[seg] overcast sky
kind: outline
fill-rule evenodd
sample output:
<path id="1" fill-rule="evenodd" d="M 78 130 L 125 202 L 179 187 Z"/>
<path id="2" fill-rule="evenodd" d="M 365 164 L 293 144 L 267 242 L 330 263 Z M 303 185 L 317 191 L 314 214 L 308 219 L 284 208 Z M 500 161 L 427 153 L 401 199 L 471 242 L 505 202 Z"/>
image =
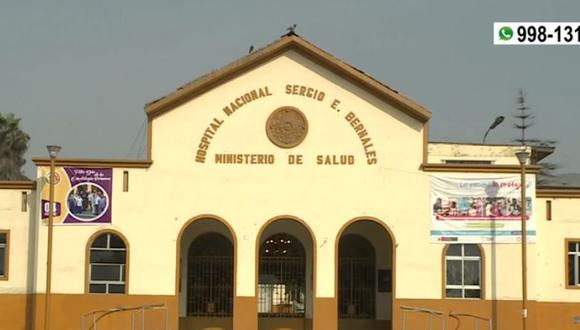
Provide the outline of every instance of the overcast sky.
<path id="1" fill-rule="evenodd" d="M 560 141 L 551 159 L 561 165 L 560 173 L 580 172 L 580 46 L 493 46 L 493 21 L 580 21 L 580 1 L 528 0 L 512 1 L 228 1 L 80 1 L 4 1 L 0 6 L 0 113 L 13 113 L 22 118 L 22 128 L 32 136 L 27 158 L 46 155 L 45 144 L 63 145 L 62 157 L 109 158 L 144 158 L 144 104 L 170 92 L 184 83 L 247 54 L 249 46 L 261 47 L 277 39 L 289 25 L 297 23 L 297 33 L 315 44 L 403 93 L 432 111 L 430 139 L 434 141 L 481 142 L 484 132 L 497 115 L 506 115 L 506 121 L 489 135 L 488 143 L 512 143 L 519 133 L 512 128 L 518 88 L 524 89 L 537 124 L 528 131 L 531 137 Z M 27 175 L 32 176 L 33 167 L 29 161 L 26 167 Z"/>

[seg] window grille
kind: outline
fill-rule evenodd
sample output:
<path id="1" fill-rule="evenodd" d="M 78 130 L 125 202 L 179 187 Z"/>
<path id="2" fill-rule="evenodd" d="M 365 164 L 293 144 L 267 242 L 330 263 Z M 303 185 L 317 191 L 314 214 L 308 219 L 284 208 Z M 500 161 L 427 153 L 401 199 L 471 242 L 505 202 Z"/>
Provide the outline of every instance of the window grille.
<path id="1" fill-rule="evenodd" d="M 580 242 L 568 242 L 568 285 L 573 286 L 580 286 Z"/>
<path id="2" fill-rule="evenodd" d="M 229 239 L 222 235 L 217 233 L 207 233 L 196 238 L 190 247 L 188 255 L 187 290 L 187 316 L 228 317 L 232 316 L 233 306 L 233 246 Z"/>
<path id="3" fill-rule="evenodd" d="M 97 237 L 93 242 L 90 249 L 89 280 L 89 293 L 101 293 L 120 294 L 125 293 L 126 285 L 126 247 L 124 241 L 116 235 L 111 233 L 106 233 Z"/>
<path id="4" fill-rule="evenodd" d="M 446 297 L 451 298 L 482 298 L 482 277 L 481 252 L 479 246 L 472 244 L 452 244 L 448 246 L 445 258 L 445 283 Z"/>
<path id="5" fill-rule="evenodd" d="M 301 318 L 305 317 L 306 281 L 306 259 L 304 247 L 296 238 L 288 234 L 277 234 L 267 238 L 260 246 L 259 277 L 258 292 L 258 311 L 260 317 L 286 317 Z"/>
<path id="6" fill-rule="evenodd" d="M 376 271 L 375 252 L 374 248 L 369 241 L 358 235 L 351 234 L 341 237 L 339 244 L 339 286 L 338 290 L 339 298 L 339 318 L 366 319 L 375 319 L 376 284 L 375 269 Z"/>
<path id="7" fill-rule="evenodd" d="M 0 232 L 0 279 L 3 279 L 7 277 L 8 259 L 8 246 L 7 248 L 8 240 L 8 233 L 6 232 Z"/>

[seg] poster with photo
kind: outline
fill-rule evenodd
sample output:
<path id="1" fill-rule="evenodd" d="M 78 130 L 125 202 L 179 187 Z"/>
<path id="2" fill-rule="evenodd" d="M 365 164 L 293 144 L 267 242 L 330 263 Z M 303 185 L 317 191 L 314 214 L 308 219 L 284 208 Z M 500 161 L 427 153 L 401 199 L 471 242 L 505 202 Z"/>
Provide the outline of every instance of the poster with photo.
<path id="1" fill-rule="evenodd" d="M 89 168 L 67 167 L 56 167 L 54 178 L 54 211 L 53 223 L 57 225 L 80 224 L 111 224 L 112 220 L 112 168 Z M 45 183 L 42 190 L 41 211 L 41 217 L 46 223 L 49 213 L 49 187 L 50 173 L 48 168 L 43 168 L 42 172 Z"/>
<path id="2" fill-rule="evenodd" d="M 471 178 L 461 177 L 431 176 L 431 234 L 432 242 L 443 243 L 487 243 L 491 242 L 504 243 L 521 243 L 521 229 L 522 207 L 526 206 L 526 221 L 528 242 L 535 242 L 535 227 L 533 203 L 535 188 L 535 178 L 530 175 L 526 177 L 526 201 L 522 204 L 521 197 L 521 184 L 519 175 L 506 175 L 506 176 Z"/>

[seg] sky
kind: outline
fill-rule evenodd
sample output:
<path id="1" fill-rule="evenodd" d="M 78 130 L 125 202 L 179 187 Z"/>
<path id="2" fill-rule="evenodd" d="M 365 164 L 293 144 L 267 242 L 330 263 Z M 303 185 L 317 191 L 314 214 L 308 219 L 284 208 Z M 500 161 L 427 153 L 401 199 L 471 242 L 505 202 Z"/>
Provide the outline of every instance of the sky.
<path id="1" fill-rule="evenodd" d="M 519 133 L 513 127 L 517 91 L 523 88 L 531 112 L 535 115 L 535 124 L 528 132 L 529 137 L 559 141 L 550 161 L 559 164 L 559 173 L 580 172 L 580 46 L 493 46 L 493 22 L 580 21 L 580 1 L 540 0 L 490 1 L 384 1 L 192 1 L 109 0 L 95 1 L 3 1 L 0 5 L 0 113 L 13 113 L 22 119 L 21 126 L 31 137 L 25 170 L 30 178 L 35 173 L 30 157 L 46 157 L 46 144 L 57 144 L 63 147 L 59 157 L 88 158 L 145 158 L 145 103 L 167 94 L 183 84 L 247 54 L 250 45 L 260 48 L 279 38 L 291 24 L 297 24 L 296 33 L 337 57 L 355 66 L 426 107 L 432 112 L 430 141 L 479 142 L 496 116 L 503 115 L 507 119 L 488 135 L 487 143 L 512 143 Z"/>

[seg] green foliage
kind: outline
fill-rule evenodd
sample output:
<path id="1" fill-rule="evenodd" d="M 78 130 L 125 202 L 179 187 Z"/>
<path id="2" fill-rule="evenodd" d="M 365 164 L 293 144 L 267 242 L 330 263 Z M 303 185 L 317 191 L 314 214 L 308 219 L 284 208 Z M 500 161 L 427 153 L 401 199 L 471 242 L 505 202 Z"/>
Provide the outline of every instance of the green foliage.
<path id="1" fill-rule="evenodd" d="M 535 124 L 534 120 L 535 118 L 534 114 L 530 113 L 529 108 L 526 101 L 526 97 L 524 91 L 520 89 L 518 92 L 517 101 L 517 113 L 513 116 L 516 120 L 513 127 L 521 131 L 521 138 L 515 139 L 515 141 L 523 145 L 530 146 L 555 148 L 557 141 L 551 140 L 544 140 L 526 137 L 527 129 Z M 546 162 L 545 160 L 541 160 L 537 165 L 542 165 L 538 178 L 538 184 L 542 184 L 551 178 L 555 176 L 554 171 L 558 169 L 561 165 L 551 162 Z"/>
<path id="2" fill-rule="evenodd" d="M 28 143 L 30 139 L 29 135 L 22 131 L 19 126 L 20 120 L 13 114 L 4 115 L 0 112 L 0 180 L 29 180 L 23 173 L 22 168 L 25 163 L 24 155 L 28 148 Z"/>

